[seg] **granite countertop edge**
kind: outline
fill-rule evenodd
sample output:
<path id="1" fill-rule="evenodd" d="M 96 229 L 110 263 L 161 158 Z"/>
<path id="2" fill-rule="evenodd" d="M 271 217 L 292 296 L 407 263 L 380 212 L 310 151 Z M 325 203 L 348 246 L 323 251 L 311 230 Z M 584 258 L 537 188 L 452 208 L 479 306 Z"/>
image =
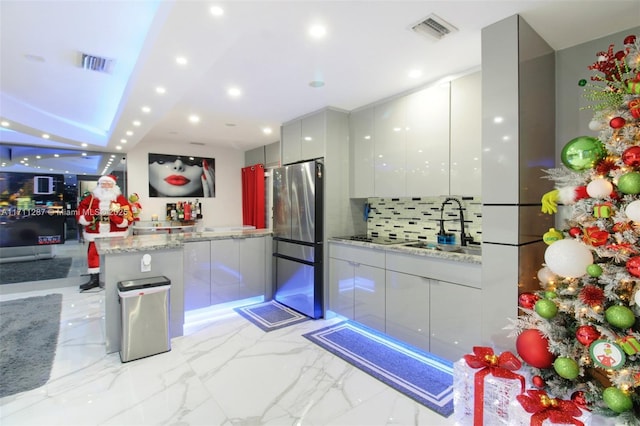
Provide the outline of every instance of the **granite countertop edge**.
<path id="1" fill-rule="evenodd" d="M 256 230 L 248 230 L 221 232 L 213 232 L 209 231 L 162 234 L 134 235 L 125 237 L 97 238 L 95 241 L 99 255 L 119 253 L 145 252 L 152 251 L 181 249 L 185 243 L 203 241 L 230 239 L 238 239 L 255 238 L 272 235 L 272 230 L 258 229 Z"/>
<path id="2" fill-rule="evenodd" d="M 410 247 L 405 244 L 393 244 L 387 245 L 361 241 L 355 241 L 338 238 L 330 238 L 329 242 L 334 243 L 338 243 L 347 245 L 363 247 L 397 253 L 414 255 L 469 263 L 482 264 L 482 256 L 462 253 L 458 253 L 426 249 L 422 248 Z"/>

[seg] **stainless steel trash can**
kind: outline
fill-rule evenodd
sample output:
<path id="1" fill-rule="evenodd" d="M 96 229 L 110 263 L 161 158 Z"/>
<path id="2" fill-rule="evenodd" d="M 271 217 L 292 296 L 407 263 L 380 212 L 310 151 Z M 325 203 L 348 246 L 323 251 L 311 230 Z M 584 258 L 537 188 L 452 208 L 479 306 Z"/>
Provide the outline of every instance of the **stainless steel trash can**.
<path id="1" fill-rule="evenodd" d="M 127 362 L 171 350 L 170 341 L 169 323 L 170 317 L 170 286 L 171 282 L 165 275 L 118 282 L 118 290 L 121 312 L 122 325 L 120 358 L 122 362 Z"/>

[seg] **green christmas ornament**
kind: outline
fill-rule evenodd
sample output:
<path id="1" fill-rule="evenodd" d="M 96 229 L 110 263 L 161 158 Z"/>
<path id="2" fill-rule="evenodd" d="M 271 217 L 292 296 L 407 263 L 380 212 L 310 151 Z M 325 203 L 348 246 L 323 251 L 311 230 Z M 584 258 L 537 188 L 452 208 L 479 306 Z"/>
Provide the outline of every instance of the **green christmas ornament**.
<path id="1" fill-rule="evenodd" d="M 624 329 L 631 327 L 635 322 L 635 316 L 632 310 L 625 306 L 617 305 L 608 308 L 605 312 L 605 317 L 607 322 L 612 325 L 619 328 Z"/>
<path id="2" fill-rule="evenodd" d="M 536 302 L 534 308 L 535 312 L 537 312 L 541 317 L 546 319 L 550 319 L 556 316 L 558 310 L 556 304 L 552 300 L 546 299 L 541 299 Z"/>
<path id="3" fill-rule="evenodd" d="M 597 264 L 592 264 L 588 266 L 587 267 L 587 273 L 592 277 L 600 277 L 603 271 L 601 266 Z"/>
<path id="4" fill-rule="evenodd" d="M 598 162 L 604 158 L 606 154 L 606 150 L 601 141 L 596 138 L 586 136 L 582 136 L 573 139 L 565 145 L 561 153 L 561 159 L 563 164 L 570 169 L 574 171 L 583 171 L 593 168 Z"/>
<path id="5" fill-rule="evenodd" d="M 553 299 L 557 297 L 557 293 L 554 291 L 547 291 L 544 293 L 544 297 L 548 299 Z"/>
<path id="6" fill-rule="evenodd" d="M 631 397 L 618 388 L 612 386 L 607 388 L 603 392 L 603 400 L 608 407 L 613 411 L 617 413 L 622 413 L 631 410 L 633 407 L 633 403 Z"/>
<path id="7" fill-rule="evenodd" d="M 619 178 L 617 186 L 619 191 L 624 194 L 640 194 L 640 172 L 631 172 L 623 175 Z"/>
<path id="8" fill-rule="evenodd" d="M 586 86 L 587 82 L 587 80 L 585 79 L 580 79 L 578 83 L 580 87 L 582 87 Z"/>
<path id="9" fill-rule="evenodd" d="M 578 377 L 579 373 L 579 367 L 576 361 L 570 358 L 564 357 L 557 357 L 553 364 L 554 369 L 558 375 L 566 379 L 572 380 Z"/>

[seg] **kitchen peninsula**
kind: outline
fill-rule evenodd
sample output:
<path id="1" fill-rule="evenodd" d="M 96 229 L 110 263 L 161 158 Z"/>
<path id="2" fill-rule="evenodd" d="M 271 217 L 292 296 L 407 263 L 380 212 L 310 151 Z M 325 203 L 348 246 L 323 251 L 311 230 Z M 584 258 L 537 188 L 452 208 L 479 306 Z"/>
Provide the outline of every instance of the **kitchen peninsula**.
<path id="1" fill-rule="evenodd" d="M 271 285 L 271 231 L 262 229 L 225 232 L 191 232 L 167 234 L 140 235 L 124 237 L 96 239 L 96 245 L 101 261 L 101 284 L 105 290 L 105 336 L 107 353 L 119 352 L 121 343 L 121 317 L 117 285 L 119 281 L 161 276 L 165 276 L 171 281 L 170 298 L 170 334 L 172 338 L 183 335 L 185 310 L 194 309 L 189 303 L 190 294 L 196 294 L 204 306 L 215 303 L 219 300 L 229 301 L 250 295 L 270 297 Z M 150 255 L 149 267 L 143 264 L 143 255 Z M 244 286 L 250 286 L 253 291 L 240 291 Z M 223 292 L 224 298 L 208 297 Z M 203 286 L 208 289 L 205 295 L 202 291 Z"/>

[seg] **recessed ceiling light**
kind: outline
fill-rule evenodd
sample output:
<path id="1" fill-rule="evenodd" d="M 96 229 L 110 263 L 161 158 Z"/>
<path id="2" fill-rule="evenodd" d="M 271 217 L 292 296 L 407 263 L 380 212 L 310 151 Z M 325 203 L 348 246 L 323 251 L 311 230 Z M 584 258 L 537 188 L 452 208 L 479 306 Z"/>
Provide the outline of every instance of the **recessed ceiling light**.
<path id="1" fill-rule="evenodd" d="M 266 127 L 262 129 L 263 133 L 267 135 L 272 134 L 272 129 L 270 127 Z"/>
<path id="2" fill-rule="evenodd" d="M 141 126 L 141 122 L 137 120 L 136 120 L 132 122 L 133 125 L 137 127 Z"/>
<path id="3" fill-rule="evenodd" d="M 58 158 L 59 156 L 59 154 L 54 154 L 54 157 Z"/>
<path id="4" fill-rule="evenodd" d="M 179 56 L 180 57 L 176 57 L 176 63 L 179 65 L 186 65 L 188 61 L 187 60 L 185 57 Z"/>
<path id="5" fill-rule="evenodd" d="M 150 107 L 146 106 L 143 106 L 141 109 L 142 112 L 145 113 L 150 113 L 151 110 Z"/>
<path id="6" fill-rule="evenodd" d="M 418 69 L 414 69 L 409 71 L 408 76 L 411 78 L 418 78 L 422 76 L 422 71 Z"/>
<path id="7" fill-rule="evenodd" d="M 162 86 L 158 86 L 158 88 L 157 86 L 155 90 L 156 92 L 156 93 L 160 94 L 164 94 L 166 93 L 166 89 L 163 87 Z"/>
<path id="8" fill-rule="evenodd" d="M 200 121 L 200 117 L 196 115 L 192 115 L 188 117 L 188 120 L 192 123 L 199 123 Z"/>
<path id="9" fill-rule="evenodd" d="M 242 92 L 240 88 L 236 87 L 230 87 L 227 92 L 229 96 L 233 97 L 237 97 L 241 96 Z"/>
<path id="10" fill-rule="evenodd" d="M 132 131 L 128 130 L 127 132 L 126 130 L 126 135 L 128 136 L 132 136 L 134 133 Z"/>
<path id="11" fill-rule="evenodd" d="M 86 143 L 82 143 L 81 145 L 82 147 L 86 147 L 89 145 Z"/>
<path id="12" fill-rule="evenodd" d="M 121 150 L 122 148 L 122 146 L 121 145 L 117 145 L 116 148 L 117 150 Z"/>
<path id="13" fill-rule="evenodd" d="M 210 9 L 210 13 L 214 16 L 222 16 L 224 15 L 224 11 L 221 7 L 217 6 L 212 6 Z"/>
<path id="14" fill-rule="evenodd" d="M 2 121 L 1 123 L 0 121 L 0 125 L 4 127 L 10 127 L 10 123 L 7 121 Z"/>
<path id="15" fill-rule="evenodd" d="M 326 34 L 327 32 L 326 28 L 322 25 L 313 25 L 309 28 L 308 32 L 310 36 L 314 38 L 319 39 L 323 38 Z"/>
<path id="16" fill-rule="evenodd" d="M 317 88 L 323 87 L 326 84 L 322 81 L 318 80 L 313 80 L 315 81 L 311 81 L 309 84 L 310 87 Z"/>
<path id="17" fill-rule="evenodd" d="M 504 121 L 503 117 L 499 116 L 495 116 L 493 121 L 495 122 L 493 123 L 502 123 Z"/>
<path id="18" fill-rule="evenodd" d="M 122 139 L 121 138 L 120 143 L 125 144 L 127 143 L 127 140 L 126 139 Z"/>
<path id="19" fill-rule="evenodd" d="M 46 134 L 42 134 L 42 138 L 45 139 L 49 139 L 50 137 L 50 135 Z"/>

